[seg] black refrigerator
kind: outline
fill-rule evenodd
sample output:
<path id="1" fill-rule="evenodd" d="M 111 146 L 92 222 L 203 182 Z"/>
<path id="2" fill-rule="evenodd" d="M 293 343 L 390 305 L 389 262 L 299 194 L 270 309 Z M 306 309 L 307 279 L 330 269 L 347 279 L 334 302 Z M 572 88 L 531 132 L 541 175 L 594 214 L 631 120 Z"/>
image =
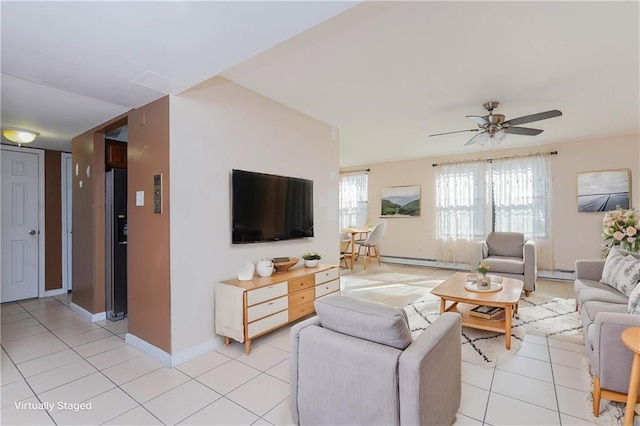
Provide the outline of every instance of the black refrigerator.
<path id="1" fill-rule="evenodd" d="M 127 225 L 127 170 L 113 169 L 106 173 L 106 198 L 105 202 L 106 212 L 106 223 L 105 227 L 106 237 L 106 279 L 105 283 L 106 295 L 106 315 L 109 320 L 120 320 L 126 317 L 127 311 L 127 236 L 128 232 Z"/>

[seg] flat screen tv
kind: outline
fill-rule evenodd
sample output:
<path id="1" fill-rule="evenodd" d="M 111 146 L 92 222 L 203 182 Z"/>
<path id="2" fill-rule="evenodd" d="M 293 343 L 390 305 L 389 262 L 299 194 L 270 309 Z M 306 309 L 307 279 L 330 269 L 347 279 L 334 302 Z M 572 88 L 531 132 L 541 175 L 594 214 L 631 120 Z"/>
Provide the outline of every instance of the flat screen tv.
<path id="1" fill-rule="evenodd" d="M 231 183 L 232 197 L 232 243 L 237 244 L 276 241 L 310 237 L 314 237 L 313 200 L 313 180 L 259 173 L 233 169 Z"/>

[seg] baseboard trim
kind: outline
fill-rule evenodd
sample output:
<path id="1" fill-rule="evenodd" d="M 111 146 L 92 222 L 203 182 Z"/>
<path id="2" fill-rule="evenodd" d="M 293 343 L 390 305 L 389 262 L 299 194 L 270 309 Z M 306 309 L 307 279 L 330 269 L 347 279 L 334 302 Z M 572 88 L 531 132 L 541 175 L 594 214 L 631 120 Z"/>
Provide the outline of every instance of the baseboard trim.
<path id="1" fill-rule="evenodd" d="M 204 343 L 172 355 L 142 339 L 128 332 L 125 336 L 125 342 L 138 349 L 155 359 L 167 367 L 174 367 L 193 359 L 223 345 L 223 339 L 213 339 Z"/>
<path id="2" fill-rule="evenodd" d="M 82 307 L 72 302 L 69 306 L 72 311 L 78 314 L 82 317 L 92 322 L 97 322 L 106 319 L 106 312 L 102 312 L 94 314 L 88 311 Z"/>
<path id="3" fill-rule="evenodd" d="M 412 266 L 418 266 L 445 269 L 466 270 L 468 271 L 472 269 L 469 264 L 448 262 L 443 262 L 432 259 L 411 258 L 395 256 L 380 256 L 381 261 L 387 263 Z M 575 277 L 574 271 L 562 270 L 546 271 L 548 270 L 540 270 L 537 277 L 545 279 L 564 281 L 573 281 Z"/>
<path id="4" fill-rule="evenodd" d="M 67 294 L 67 290 L 60 288 L 61 289 L 47 290 L 45 291 L 44 296 L 45 297 L 50 297 Z"/>

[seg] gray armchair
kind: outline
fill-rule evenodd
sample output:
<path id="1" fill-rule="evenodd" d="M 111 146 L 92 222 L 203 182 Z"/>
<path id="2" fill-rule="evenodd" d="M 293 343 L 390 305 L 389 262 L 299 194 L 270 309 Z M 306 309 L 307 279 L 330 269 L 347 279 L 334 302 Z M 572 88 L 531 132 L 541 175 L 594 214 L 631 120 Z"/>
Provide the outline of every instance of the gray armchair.
<path id="1" fill-rule="evenodd" d="M 478 263 L 483 260 L 487 262 L 491 265 L 490 274 L 523 280 L 525 293 L 528 296 L 530 292 L 535 290 L 535 285 L 537 278 L 537 256 L 535 244 L 532 240 L 525 241 L 524 234 L 512 232 L 490 232 L 485 241 L 479 242 L 476 252 L 476 259 L 471 265 L 474 269 Z"/>
<path id="2" fill-rule="evenodd" d="M 317 315 L 293 326 L 291 333 L 291 406 L 293 423 L 300 425 L 438 425 L 451 424 L 460 406 L 461 392 L 461 318 L 458 314 L 444 313 L 414 341 L 411 336 L 406 314 L 403 310 L 379 303 L 340 295 L 331 295 L 315 301 Z"/>

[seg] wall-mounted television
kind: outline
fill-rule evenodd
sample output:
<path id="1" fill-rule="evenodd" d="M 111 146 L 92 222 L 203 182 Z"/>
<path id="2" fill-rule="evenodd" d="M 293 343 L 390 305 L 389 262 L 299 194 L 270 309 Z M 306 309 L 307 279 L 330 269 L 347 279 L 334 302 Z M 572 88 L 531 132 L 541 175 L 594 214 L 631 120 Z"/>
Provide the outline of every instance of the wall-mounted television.
<path id="1" fill-rule="evenodd" d="M 237 244 L 287 240 L 292 239 L 314 237 L 313 202 L 313 181 L 306 179 L 267 174 L 233 169 L 231 177 L 232 205 L 232 243 Z"/>

